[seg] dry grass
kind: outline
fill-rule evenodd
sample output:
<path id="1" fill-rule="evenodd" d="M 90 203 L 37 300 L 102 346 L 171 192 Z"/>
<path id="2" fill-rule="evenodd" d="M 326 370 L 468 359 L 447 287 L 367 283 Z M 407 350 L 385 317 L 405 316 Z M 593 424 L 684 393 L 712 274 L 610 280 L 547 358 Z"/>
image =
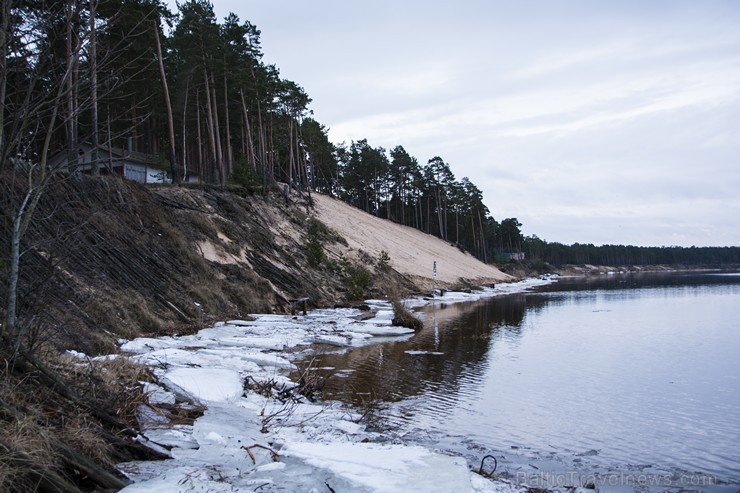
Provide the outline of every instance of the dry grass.
<path id="1" fill-rule="evenodd" d="M 24 406 L 29 414 L 23 414 L 15 418 L 12 422 L 12 426 L 3 426 L 0 431 L 0 435 L 5 443 L 12 445 L 15 450 L 22 451 L 37 462 L 45 464 L 55 464 L 54 456 L 49 443 L 47 432 L 40 424 L 39 417 L 43 416 L 43 410 L 38 407 Z M 13 398 L 4 392 L 3 397 L 6 403 L 11 403 Z"/>
<path id="2" fill-rule="evenodd" d="M 65 424 L 59 432 L 58 437 L 61 441 L 70 446 L 85 456 L 91 459 L 98 464 L 105 464 L 111 467 L 114 465 L 111 456 L 109 444 L 101 437 L 99 427 L 89 416 L 88 414 L 81 410 L 77 410 L 76 414 L 65 417 Z"/>
<path id="3" fill-rule="evenodd" d="M 52 435 L 44 425 L 47 420 L 47 413 L 43 404 L 43 395 L 37 391 L 29 391 L 33 382 L 28 379 L 18 380 L 4 370 L 0 376 L 0 400 L 2 404 L 0 408 L 0 491 L 35 491 L 37 485 L 33 473 L 40 470 L 58 471 L 59 466 L 49 440 Z"/>
<path id="4" fill-rule="evenodd" d="M 19 376 L 8 363 L 0 371 L 0 491 L 37 491 L 40 487 L 40 478 L 47 474 L 78 484 L 84 489 L 86 479 L 77 471 L 65 464 L 59 447 L 65 447 L 97 464 L 101 468 L 111 470 L 116 462 L 117 453 L 107 439 L 110 435 L 89 410 L 64 397 L 31 374 Z M 135 412 L 137 407 L 146 400 L 139 381 L 151 379 L 148 369 L 125 358 L 105 360 L 86 360 L 59 353 L 47 345 L 38 348 L 35 357 L 62 382 L 66 382 L 83 401 L 115 416 L 116 420 L 133 428 L 137 427 Z M 0 362 L 6 363 L 4 354 L 0 353 Z"/>
<path id="5" fill-rule="evenodd" d="M 36 491 L 38 485 L 33 473 L 40 471 L 58 471 L 58 466 L 54 460 L 54 456 L 41 438 L 28 436 L 29 429 L 20 429 L 22 425 L 13 428 L 14 433 L 0 432 L 0 483 L 0 491 Z M 35 432 L 42 432 L 36 428 Z"/>
<path id="6" fill-rule="evenodd" d="M 93 369 L 100 377 L 102 384 L 99 389 L 106 392 L 108 407 L 116 410 L 116 414 L 119 419 L 134 428 L 138 426 L 136 418 L 136 410 L 139 405 L 146 403 L 146 397 L 139 382 L 144 381 L 151 381 L 153 378 L 148 368 L 136 363 L 125 357 L 118 358 L 99 362 Z"/>

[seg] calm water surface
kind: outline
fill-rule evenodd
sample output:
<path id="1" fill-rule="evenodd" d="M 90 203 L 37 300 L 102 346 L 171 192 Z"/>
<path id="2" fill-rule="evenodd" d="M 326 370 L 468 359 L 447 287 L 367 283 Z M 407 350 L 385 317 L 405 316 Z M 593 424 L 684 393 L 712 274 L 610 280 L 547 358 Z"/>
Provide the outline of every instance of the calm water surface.
<path id="1" fill-rule="evenodd" d="M 329 396 L 362 406 L 373 400 L 385 403 L 386 424 L 409 438 L 457 451 L 473 461 L 491 451 L 500 459 L 500 471 L 535 483 L 531 476 L 548 470 L 560 475 L 549 478 L 560 483 L 581 481 L 570 473 L 602 475 L 601 491 L 689 487 L 717 491 L 739 491 L 740 476 L 740 275 L 704 274 L 604 276 L 588 279 L 565 279 L 534 292 L 464 304 L 440 306 L 425 311 L 426 328 L 409 340 L 321 356 L 319 365 L 344 370 L 330 380 Z"/>

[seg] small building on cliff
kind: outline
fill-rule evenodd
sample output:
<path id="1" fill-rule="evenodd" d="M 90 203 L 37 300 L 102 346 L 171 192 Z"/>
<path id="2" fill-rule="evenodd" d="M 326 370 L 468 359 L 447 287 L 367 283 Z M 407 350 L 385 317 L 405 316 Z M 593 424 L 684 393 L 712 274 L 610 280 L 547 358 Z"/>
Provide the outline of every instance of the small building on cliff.
<path id="1" fill-rule="evenodd" d="M 101 144 L 98 148 L 98 162 L 101 175 L 115 174 L 129 180 L 147 184 L 153 184 L 172 183 L 172 178 L 168 164 L 163 164 L 159 156 L 107 147 Z M 73 173 L 91 174 L 93 162 L 93 146 L 88 143 L 80 143 L 75 158 L 70 159 L 67 150 L 55 154 L 48 162 L 49 167 L 53 169 L 60 169 L 66 172 Z M 182 182 L 198 182 L 198 176 L 190 174 Z"/>

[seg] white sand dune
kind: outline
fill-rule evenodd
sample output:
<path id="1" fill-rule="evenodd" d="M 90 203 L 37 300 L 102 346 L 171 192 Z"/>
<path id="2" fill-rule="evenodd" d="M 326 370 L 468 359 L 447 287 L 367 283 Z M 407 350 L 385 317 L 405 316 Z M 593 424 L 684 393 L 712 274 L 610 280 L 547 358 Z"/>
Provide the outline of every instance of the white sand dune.
<path id="1" fill-rule="evenodd" d="M 485 264 L 469 254 L 464 253 L 454 246 L 438 238 L 415 229 L 376 217 L 341 201 L 321 194 L 313 194 L 316 217 L 347 240 L 349 247 L 353 250 L 366 252 L 372 259 L 379 259 L 382 251 L 387 252 L 390 258 L 390 265 L 399 272 L 413 277 L 418 282 L 431 279 L 434 261 L 436 261 L 437 271 L 436 279 L 439 285 L 443 287 L 457 283 L 460 279 L 479 284 L 488 284 L 493 282 L 510 281 L 514 278 L 491 265 Z"/>

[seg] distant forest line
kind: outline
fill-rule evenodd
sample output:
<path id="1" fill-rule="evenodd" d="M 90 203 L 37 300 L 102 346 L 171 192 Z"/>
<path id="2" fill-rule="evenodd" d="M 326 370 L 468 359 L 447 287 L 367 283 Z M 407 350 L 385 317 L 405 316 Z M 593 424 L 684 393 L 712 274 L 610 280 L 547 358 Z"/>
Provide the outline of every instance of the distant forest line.
<path id="1" fill-rule="evenodd" d="M 305 196 L 314 191 L 330 194 L 372 214 L 430 233 L 487 262 L 507 262 L 523 251 L 528 260 L 552 263 L 588 263 L 614 265 L 740 263 L 739 248 L 649 248 L 622 246 L 564 245 L 523 236 L 518 218 L 493 219 L 480 189 L 466 177 L 458 179 L 445 159 L 435 155 L 422 164 L 399 144 L 390 150 L 370 145 L 366 139 L 336 145 L 328 140 L 328 129 L 314 118 L 309 108 L 311 98 L 298 83 L 282 78 L 276 65 L 264 63 L 258 27 L 232 13 L 219 22 L 209 1 L 188 0 L 178 4 L 179 11 L 173 14 L 161 0 L 73 0 L 53 2 L 30 0 L 7 0 L 2 3 L 0 62 L 0 173 L 25 173 L 30 197 L 42 190 L 53 174 L 79 170 L 83 143 L 93 150 L 84 170 L 95 176 L 113 173 L 113 148 L 158 165 L 174 183 L 195 180 L 218 185 L 239 184 L 259 194 L 283 182 Z M 23 216 L 29 201 L 6 204 Z"/>
<path id="2" fill-rule="evenodd" d="M 550 243 L 533 236 L 524 238 L 523 249 L 529 259 L 548 263 L 554 265 L 575 264 L 580 265 L 587 264 L 613 266 L 679 265 L 688 266 L 735 266 L 740 267 L 740 247 L 681 247 L 677 246 L 647 247 L 623 245 L 606 245 L 596 246 L 592 244 L 578 244 L 566 245 L 556 242 Z"/>

